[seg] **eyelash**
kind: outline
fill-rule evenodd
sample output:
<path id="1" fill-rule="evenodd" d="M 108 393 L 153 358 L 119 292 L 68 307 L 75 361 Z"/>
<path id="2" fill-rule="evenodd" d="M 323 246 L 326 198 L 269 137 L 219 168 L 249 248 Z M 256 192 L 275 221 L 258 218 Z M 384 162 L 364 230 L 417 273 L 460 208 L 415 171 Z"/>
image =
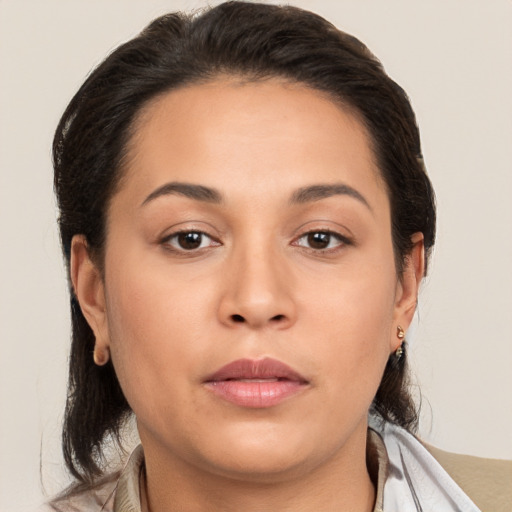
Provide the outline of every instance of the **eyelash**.
<path id="1" fill-rule="evenodd" d="M 214 238 L 203 231 L 197 230 L 191 229 L 193 230 L 181 230 L 173 233 L 169 235 L 162 239 L 160 243 L 165 246 L 168 250 L 185 255 L 196 253 L 207 247 L 201 247 L 201 246 L 189 249 L 186 249 L 182 247 L 175 246 L 171 243 L 174 239 L 178 244 L 178 238 L 182 235 L 200 235 L 200 244 L 202 245 L 203 240 L 205 237 L 210 239 L 213 243 L 208 246 L 218 246 L 223 245 L 218 241 L 214 239 Z"/>
<path id="2" fill-rule="evenodd" d="M 160 243 L 166 247 L 166 249 L 178 254 L 185 256 L 196 254 L 209 247 L 217 247 L 223 244 L 202 230 L 191 230 L 181 230 L 173 233 L 162 239 Z M 328 229 L 317 229 L 306 232 L 302 234 L 292 242 L 292 245 L 304 248 L 306 250 L 311 251 L 317 254 L 327 254 L 339 251 L 344 246 L 353 244 L 350 239 L 338 233 Z M 333 239 L 338 242 L 335 247 L 315 248 L 300 244 L 300 240 L 307 239 L 313 235 L 325 235 L 329 237 L 328 244 L 330 245 Z M 173 244 L 174 241 L 179 244 L 178 238 L 183 235 L 194 235 L 199 237 L 200 246 L 187 249 Z M 208 245 L 201 247 L 205 237 L 211 241 Z"/>
<path id="3" fill-rule="evenodd" d="M 315 229 L 302 234 L 298 239 L 292 244 L 314 252 L 322 254 L 327 254 L 339 251 L 343 246 L 351 245 L 352 241 L 348 238 L 338 233 L 328 229 Z M 339 243 L 334 247 L 320 248 L 316 248 L 305 246 L 300 244 L 299 241 L 303 239 L 307 239 L 310 235 L 327 235 L 329 238 L 329 245 L 333 239 Z"/>

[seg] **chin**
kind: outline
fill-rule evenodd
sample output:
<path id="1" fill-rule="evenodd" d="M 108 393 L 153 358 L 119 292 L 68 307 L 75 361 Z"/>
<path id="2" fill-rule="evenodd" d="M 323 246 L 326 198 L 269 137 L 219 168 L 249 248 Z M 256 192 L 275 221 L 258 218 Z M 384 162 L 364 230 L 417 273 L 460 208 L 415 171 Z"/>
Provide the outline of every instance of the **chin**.
<path id="1" fill-rule="evenodd" d="M 300 430 L 296 426 L 290 431 L 283 432 L 283 429 L 275 425 L 262 429 L 260 424 L 260 428 L 237 429 L 228 433 L 223 439 L 210 444 L 210 450 L 204 450 L 202 454 L 203 462 L 209 466 L 210 471 L 229 478 L 262 483 L 275 483 L 277 479 L 284 481 L 308 471 L 321 461 L 322 455 L 317 451 L 310 449 L 307 436 L 301 436 Z M 220 451 L 218 447 L 225 447 Z"/>
<path id="2" fill-rule="evenodd" d="M 276 450 L 251 450 L 247 450 L 242 453 L 230 454 L 229 459 L 225 459 L 213 461 L 215 467 L 214 472 L 221 476 L 236 480 L 265 484 L 275 483 L 278 481 L 284 481 L 291 480 L 299 476 L 303 473 L 308 473 L 311 463 L 307 456 L 303 458 L 294 453 L 276 453 Z"/>

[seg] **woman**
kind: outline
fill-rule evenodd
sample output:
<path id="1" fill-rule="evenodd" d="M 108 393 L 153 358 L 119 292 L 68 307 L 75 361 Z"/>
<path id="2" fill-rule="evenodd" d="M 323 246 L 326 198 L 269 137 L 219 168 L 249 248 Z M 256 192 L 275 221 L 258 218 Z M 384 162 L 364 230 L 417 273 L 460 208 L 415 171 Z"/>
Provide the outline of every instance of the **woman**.
<path id="1" fill-rule="evenodd" d="M 53 505 L 53 509 L 106 510 L 479 510 L 424 446 L 412 436 L 418 418 L 407 387 L 405 334 L 414 314 L 419 287 L 434 240 L 435 214 L 432 188 L 423 167 L 418 131 L 408 99 L 364 46 L 315 15 L 297 9 L 234 2 L 223 4 L 194 18 L 174 14 L 156 20 L 140 36 L 119 48 L 92 73 L 70 104 L 57 129 L 54 146 L 55 186 L 59 203 L 61 238 L 71 277 L 73 334 L 69 393 L 64 432 L 65 459 L 78 484 Z M 133 411 L 141 442 L 121 473 L 106 474 L 102 456 L 108 440 L 118 438 Z"/>

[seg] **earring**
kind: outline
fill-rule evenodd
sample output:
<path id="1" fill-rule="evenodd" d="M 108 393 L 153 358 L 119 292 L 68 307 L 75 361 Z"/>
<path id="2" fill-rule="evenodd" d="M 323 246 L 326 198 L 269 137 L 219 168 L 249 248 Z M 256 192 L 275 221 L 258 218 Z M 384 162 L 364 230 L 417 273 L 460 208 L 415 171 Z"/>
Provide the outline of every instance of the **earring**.
<path id="1" fill-rule="evenodd" d="M 397 338 L 402 341 L 396 350 L 395 353 L 396 358 L 399 359 L 402 357 L 403 353 L 403 346 L 402 348 L 404 337 L 405 339 L 405 333 L 403 329 L 399 324 L 397 327 Z"/>
<path id="2" fill-rule="evenodd" d="M 108 348 L 106 349 L 100 349 L 99 350 L 97 346 L 95 346 L 93 354 L 93 358 L 94 362 L 97 366 L 104 366 L 109 360 L 110 355 L 109 352 Z"/>

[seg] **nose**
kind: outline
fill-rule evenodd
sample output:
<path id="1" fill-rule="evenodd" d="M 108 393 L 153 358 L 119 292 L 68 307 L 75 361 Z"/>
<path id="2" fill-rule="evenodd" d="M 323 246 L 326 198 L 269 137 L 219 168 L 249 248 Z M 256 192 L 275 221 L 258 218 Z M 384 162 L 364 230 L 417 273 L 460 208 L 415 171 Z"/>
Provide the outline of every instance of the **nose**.
<path id="1" fill-rule="evenodd" d="M 228 264 L 228 269 L 223 279 L 223 292 L 219 306 L 219 317 L 221 322 L 231 327 L 244 326 L 254 329 L 270 328 L 283 329 L 288 328 L 296 322 L 296 306 L 293 296 L 293 277 L 283 255 L 279 256 L 271 251 L 251 251 L 250 249 L 233 255 Z"/>

